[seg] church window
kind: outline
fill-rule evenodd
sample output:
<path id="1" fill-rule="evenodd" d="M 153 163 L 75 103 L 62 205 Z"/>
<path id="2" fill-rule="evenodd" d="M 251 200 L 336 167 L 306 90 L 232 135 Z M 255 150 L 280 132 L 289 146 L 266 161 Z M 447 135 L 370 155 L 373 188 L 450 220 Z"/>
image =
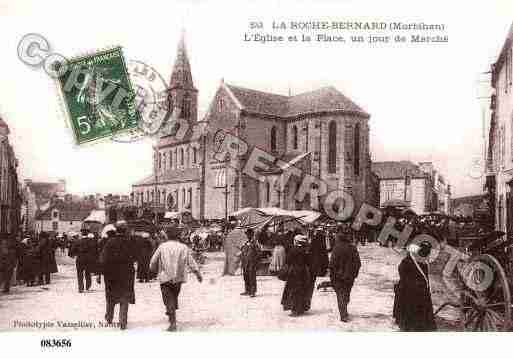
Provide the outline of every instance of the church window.
<path id="1" fill-rule="evenodd" d="M 337 126 L 335 121 L 331 121 L 329 125 L 328 130 L 328 173 L 336 173 L 337 147 Z"/>
<path id="2" fill-rule="evenodd" d="M 275 126 L 274 125 L 271 129 L 270 138 L 271 144 L 270 142 L 272 152 L 276 151 L 277 144 L 276 141 L 276 131 L 277 131 Z"/>
<path id="3" fill-rule="evenodd" d="M 193 149 L 193 163 L 196 164 L 197 160 L 197 149 L 195 146 Z"/>
<path id="4" fill-rule="evenodd" d="M 172 151 L 170 151 L 169 154 L 169 168 L 171 169 L 173 164 L 172 153 Z"/>
<path id="5" fill-rule="evenodd" d="M 184 149 L 182 148 L 180 148 L 180 165 L 183 166 L 184 166 Z"/>
<path id="6" fill-rule="evenodd" d="M 222 112 L 224 108 L 224 100 L 221 96 L 218 101 L 218 104 L 219 112 Z"/>
<path id="7" fill-rule="evenodd" d="M 269 203 L 270 201 L 271 191 L 270 187 L 270 183 L 268 182 L 266 182 L 266 202 Z"/>
<path id="8" fill-rule="evenodd" d="M 359 176 L 360 172 L 360 124 L 357 123 L 355 127 L 354 134 L 354 163 L 353 161 L 354 167 L 354 172 L 355 176 Z"/>
<path id="9" fill-rule="evenodd" d="M 295 124 L 292 128 L 292 133 L 293 145 L 293 149 L 298 149 L 298 129 L 296 125 Z"/>
<path id="10" fill-rule="evenodd" d="M 185 188 L 182 188 L 182 204 L 185 204 L 186 200 L 186 192 Z"/>
<path id="11" fill-rule="evenodd" d="M 163 169 L 166 170 L 166 164 L 167 166 L 166 158 L 166 154 L 164 151 L 163 156 L 163 160 L 162 158 L 163 165 Z"/>
<path id="12" fill-rule="evenodd" d="M 162 155 L 160 152 L 158 155 L 158 168 L 161 169 L 162 167 Z"/>

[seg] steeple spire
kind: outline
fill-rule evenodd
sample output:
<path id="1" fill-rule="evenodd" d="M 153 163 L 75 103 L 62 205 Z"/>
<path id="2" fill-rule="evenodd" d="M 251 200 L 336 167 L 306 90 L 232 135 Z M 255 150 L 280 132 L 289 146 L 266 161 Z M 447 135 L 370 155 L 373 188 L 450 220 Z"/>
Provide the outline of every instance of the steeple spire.
<path id="1" fill-rule="evenodd" d="M 170 80 L 169 87 L 171 89 L 175 88 L 190 89 L 195 89 L 192 78 L 191 69 L 187 53 L 185 41 L 185 29 L 182 29 L 181 37 L 178 43 L 176 59 L 174 64 L 173 69 Z"/>

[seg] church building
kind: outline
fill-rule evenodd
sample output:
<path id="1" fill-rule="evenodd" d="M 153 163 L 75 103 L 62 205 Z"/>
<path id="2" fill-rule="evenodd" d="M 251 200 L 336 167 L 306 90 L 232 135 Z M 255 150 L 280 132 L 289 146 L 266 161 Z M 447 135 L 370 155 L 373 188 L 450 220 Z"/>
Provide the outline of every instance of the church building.
<path id="1" fill-rule="evenodd" d="M 340 190 L 350 193 L 355 201 L 355 208 L 372 196 L 369 144 L 369 114 L 335 88 L 330 86 L 292 96 L 279 95 L 241 87 L 221 81 L 204 118 L 198 122 L 198 90 L 194 85 L 185 43 L 183 36 L 178 45 L 177 54 L 168 88 L 171 105 L 178 111 L 178 116 L 189 123 L 186 134 L 178 139 L 173 135 L 163 134 L 154 148 L 153 162 L 154 170 L 152 175 L 133 185 L 132 200 L 136 206 L 159 207 L 166 211 L 190 211 L 195 219 L 221 219 L 243 207 L 280 207 L 286 209 L 317 209 L 323 198 L 304 197 L 301 201 L 295 196 L 303 179 L 292 176 L 283 184 L 283 175 L 287 167 L 293 166 L 299 169 L 303 175 L 308 174 L 320 179 L 326 183 L 329 191 Z M 248 144 L 249 150 L 235 158 L 216 159 L 216 135 L 220 132 L 233 134 Z M 270 154 L 279 160 L 260 170 L 258 178 L 251 178 L 242 171 L 251 151 L 255 147 Z"/>

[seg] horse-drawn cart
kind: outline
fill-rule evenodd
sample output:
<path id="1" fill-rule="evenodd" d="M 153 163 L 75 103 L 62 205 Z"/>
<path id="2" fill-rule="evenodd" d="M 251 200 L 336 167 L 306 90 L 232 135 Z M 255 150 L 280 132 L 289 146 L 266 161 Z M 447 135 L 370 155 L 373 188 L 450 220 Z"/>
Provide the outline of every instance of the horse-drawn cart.
<path id="1" fill-rule="evenodd" d="M 469 244 L 464 248 L 467 257 L 457 266 L 458 270 L 454 274 L 457 285 L 455 292 L 457 299 L 443 304 L 436 310 L 435 315 L 448 307 L 455 307 L 460 313 L 460 328 L 465 331 L 508 331 L 512 329 L 511 294 L 513 279 L 513 274 L 508 249 L 513 243 L 513 239 L 503 238 L 504 232 L 493 231 L 489 233 L 460 238 L 460 242 Z"/>

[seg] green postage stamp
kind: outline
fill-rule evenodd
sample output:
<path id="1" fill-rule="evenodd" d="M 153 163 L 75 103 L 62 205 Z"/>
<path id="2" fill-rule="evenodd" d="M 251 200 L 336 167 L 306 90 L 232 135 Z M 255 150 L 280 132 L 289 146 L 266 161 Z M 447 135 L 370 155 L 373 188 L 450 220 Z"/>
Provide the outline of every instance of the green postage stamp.
<path id="1" fill-rule="evenodd" d="M 132 87 L 121 47 L 113 48 L 74 58 L 68 60 L 68 66 L 64 75 L 59 77 L 58 82 L 66 113 L 76 143 L 80 145 L 136 129 L 139 123 L 140 115 L 137 109 L 135 95 Z"/>

